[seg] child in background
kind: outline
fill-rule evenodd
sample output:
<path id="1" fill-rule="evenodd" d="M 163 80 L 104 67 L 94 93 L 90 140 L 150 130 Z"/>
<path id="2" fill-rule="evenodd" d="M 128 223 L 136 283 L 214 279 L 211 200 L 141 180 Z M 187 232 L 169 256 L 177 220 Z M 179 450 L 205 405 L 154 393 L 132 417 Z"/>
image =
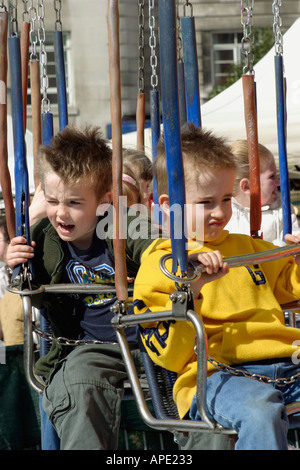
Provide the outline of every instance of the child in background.
<path id="1" fill-rule="evenodd" d="M 126 149 L 123 153 L 123 173 L 127 174 L 133 178 L 137 184 L 140 192 L 139 203 L 145 205 L 149 210 L 149 204 L 150 190 L 153 177 L 153 172 L 152 163 L 150 159 L 142 152 L 137 151 L 132 149 Z"/>
<path id="2" fill-rule="evenodd" d="M 283 215 L 280 194 L 278 190 L 280 183 L 277 175 L 277 171 L 274 156 L 265 146 L 259 143 L 260 175 L 261 201 L 261 232 L 264 240 L 270 241 L 276 245 L 281 246 L 285 245 L 283 238 Z M 232 151 L 236 160 L 237 166 L 237 174 L 235 182 L 232 203 L 232 216 L 226 228 L 230 233 L 240 233 L 250 235 L 250 176 L 248 150 L 248 144 L 247 140 L 238 140 L 231 144 Z M 292 217 L 292 233 L 296 235 L 300 233 L 300 229 L 293 206 L 291 207 Z"/>
<path id="3" fill-rule="evenodd" d="M 298 361 L 292 361 L 300 340 L 300 330 L 285 326 L 283 313 L 279 305 L 300 299 L 300 255 L 266 263 L 236 267 L 229 270 L 222 257 L 254 253 L 274 248 L 273 243 L 239 234 L 230 234 L 224 229 L 231 217 L 231 200 L 236 173 L 236 164 L 230 148 L 222 139 L 189 124 L 189 128 L 182 133 L 182 152 L 185 178 L 187 231 L 193 239 L 188 242 L 188 252 L 190 259 L 194 256 L 206 266 L 206 272 L 190 286 L 195 310 L 201 317 L 206 331 L 208 355 L 223 364 L 233 366 L 247 373 L 278 379 L 294 376 L 300 371 Z M 237 430 L 238 438 L 235 448 L 249 450 L 262 449 L 266 450 L 287 449 L 287 428 L 299 425 L 299 416 L 295 415 L 290 421 L 287 415 L 285 405 L 300 399 L 300 380 L 279 388 L 247 376 L 231 374 L 229 370 L 219 370 L 208 360 L 207 407 L 212 417 L 223 426 Z M 141 340 L 153 361 L 162 367 L 177 373 L 173 394 L 181 419 L 189 412 L 191 419 L 201 419 L 197 411 L 196 396 L 197 360 L 194 347 L 195 331 L 190 322 L 163 321 L 140 325 Z M 175 289 L 175 283 L 164 275 L 158 265 L 161 257 L 172 252 L 171 241 L 166 240 L 143 255 L 142 263 L 135 281 L 134 296 L 135 314 L 172 310 L 170 295 Z M 165 149 L 162 141 L 158 147 L 154 167 L 160 205 L 167 214 L 169 210 Z M 300 236 L 286 235 L 288 244 L 299 243 Z M 198 205 L 203 209 L 198 216 L 202 223 L 197 225 L 195 219 Z M 195 227 L 200 225 L 202 229 L 195 235 Z M 165 266 L 171 271 L 171 259 Z"/>
<path id="4" fill-rule="evenodd" d="M 122 186 L 123 196 L 127 198 L 127 207 L 131 207 L 133 205 L 137 204 L 141 204 L 141 191 L 138 183 L 136 180 L 136 175 L 132 172 L 131 167 L 127 166 L 125 162 L 123 165 L 122 182 Z"/>

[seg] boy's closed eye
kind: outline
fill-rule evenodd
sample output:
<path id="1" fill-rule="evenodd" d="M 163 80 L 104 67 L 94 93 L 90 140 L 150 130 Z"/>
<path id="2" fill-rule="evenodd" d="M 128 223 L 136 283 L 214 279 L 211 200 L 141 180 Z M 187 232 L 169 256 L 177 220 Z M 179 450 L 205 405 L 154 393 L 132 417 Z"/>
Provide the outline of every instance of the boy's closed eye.
<path id="1" fill-rule="evenodd" d="M 208 200 L 202 200 L 197 202 L 197 204 L 201 205 L 202 204 L 204 205 L 213 204 L 215 201 L 211 199 L 206 199 Z M 230 196 L 225 196 L 222 200 L 222 202 L 231 202 L 232 198 L 231 194 Z"/>
<path id="2" fill-rule="evenodd" d="M 57 204 L 57 201 L 52 199 L 47 199 L 46 197 L 46 200 L 47 204 L 51 204 L 52 205 Z"/>
<path id="3" fill-rule="evenodd" d="M 82 202 L 81 201 L 73 200 L 68 203 L 71 205 L 80 205 Z"/>

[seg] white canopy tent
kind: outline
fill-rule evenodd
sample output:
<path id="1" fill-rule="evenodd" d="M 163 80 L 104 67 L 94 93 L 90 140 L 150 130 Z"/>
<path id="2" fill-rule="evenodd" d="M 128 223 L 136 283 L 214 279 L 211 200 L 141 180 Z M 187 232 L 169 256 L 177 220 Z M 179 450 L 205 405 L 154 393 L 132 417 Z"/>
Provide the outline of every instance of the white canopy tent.
<path id="1" fill-rule="evenodd" d="M 287 151 L 289 168 L 294 170 L 294 165 L 300 165 L 300 143 L 299 139 L 300 123 L 300 61 L 297 56 L 297 46 L 300 40 L 300 20 L 299 18 L 283 36 L 283 59 L 287 88 L 286 104 L 287 108 Z M 226 136 L 230 141 L 246 138 L 246 133 L 244 115 L 244 105 L 242 87 L 241 79 L 204 105 L 201 110 L 203 127 L 211 129 L 217 134 Z M 275 78 L 274 59 L 275 53 L 274 47 L 254 67 L 257 95 L 258 140 L 270 149 L 278 160 L 277 124 Z"/>
<path id="2" fill-rule="evenodd" d="M 300 62 L 297 52 L 297 46 L 300 42 L 300 19 L 298 19 L 283 36 L 283 59 L 287 84 L 287 145 L 288 165 L 292 175 L 295 165 L 300 165 Z M 211 130 L 216 134 L 226 137 L 230 142 L 238 139 L 246 139 L 246 132 L 244 116 L 244 102 L 242 86 L 242 80 L 240 79 L 224 91 L 201 106 L 202 127 Z M 277 125 L 276 108 L 275 73 L 274 62 L 275 51 L 273 47 L 254 67 L 257 90 L 258 134 L 259 141 L 270 149 L 278 161 Z M 123 146 L 136 145 L 136 133 L 131 133 L 123 136 Z M 146 129 L 145 134 L 145 145 L 147 149 L 151 149 L 151 130 Z"/>

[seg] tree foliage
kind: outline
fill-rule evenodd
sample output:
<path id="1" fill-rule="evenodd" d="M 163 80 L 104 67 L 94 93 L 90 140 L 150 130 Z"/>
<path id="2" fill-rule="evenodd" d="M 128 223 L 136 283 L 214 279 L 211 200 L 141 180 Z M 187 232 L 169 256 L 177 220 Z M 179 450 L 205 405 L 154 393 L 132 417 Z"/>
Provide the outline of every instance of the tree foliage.
<path id="1" fill-rule="evenodd" d="M 254 61 L 254 65 L 261 59 L 265 56 L 268 51 L 273 47 L 274 43 L 274 38 L 273 29 L 270 27 L 266 27 L 264 28 L 255 30 L 253 35 L 254 37 L 253 45 Z M 244 64 L 231 65 L 228 75 L 224 84 L 214 86 L 209 94 L 208 98 L 210 99 L 218 94 L 223 91 L 234 83 L 242 77 Z"/>

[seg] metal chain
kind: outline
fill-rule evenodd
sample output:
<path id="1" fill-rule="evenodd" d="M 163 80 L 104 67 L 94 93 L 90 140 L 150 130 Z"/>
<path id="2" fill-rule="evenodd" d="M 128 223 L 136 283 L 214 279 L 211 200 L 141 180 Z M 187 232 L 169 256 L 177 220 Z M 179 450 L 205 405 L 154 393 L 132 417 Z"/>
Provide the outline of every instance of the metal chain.
<path id="1" fill-rule="evenodd" d="M 49 86 L 49 82 L 47 72 L 47 55 L 45 47 L 46 34 L 44 24 L 44 0 L 38 0 L 38 6 L 37 10 L 38 20 L 38 37 L 40 45 L 40 53 L 41 75 L 41 87 L 43 95 L 41 106 L 43 113 L 50 113 L 50 101 L 47 95 L 47 91 Z"/>
<path id="2" fill-rule="evenodd" d="M 265 383 L 269 384 L 273 384 L 279 387 L 291 384 L 300 379 L 300 372 L 288 378 L 284 378 L 272 379 L 266 376 L 251 373 L 247 371 L 241 370 L 230 366 L 220 362 L 208 355 L 208 361 L 216 368 L 221 371 L 229 373 L 232 375 L 246 377 Z M 33 332 L 37 334 L 42 339 L 48 342 L 55 342 L 61 346 L 65 346 L 74 347 L 82 345 L 101 344 L 117 344 L 117 343 L 98 340 L 80 340 L 70 339 L 62 336 L 56 337 L 50 333 L 43 331 L 39 330 L 33 322 L 32 327 Z M 194 349 L 197 355 L 196 345 Z"/>
<path id="3" fill-rule="evenodd" d="M 117 343 L 105 341 L 97 340 L 78 340 L 80 339 L 75 340 L 60 336 L 61 337 L 56 337 L 50 333 L 43 331 L 39 330 L 35 325 L 33 322 L 32 328 L 33 332 L 37 334 L 39 336 L 44 340 L 48 342 L 55 342 L 60 345 L 65 346 L 75 347 L 80 345 L 97 344 L 117 344 Z"/>
<path id="4" fill-rule="evenodd" d="M 61 13 L 61 0 L 54 0 L 54 9 L 56 14 L 55 29 L 57 31 L 62 31 Z"/>
<path id="5" fill-rule="evenodd" d="M 252 29 L 253 23 L 253 12 L 254 0 L 241 0 L 241 23 L 243 26 L 243 37 L 241 42 L 242 48 L 242 52 L 245 58 L 245 65 L 243 69 L 243 73 L 250 72 L 248 73 L 253 74 L 253 65 L 254 61 L 253 44 L 254 40 L 253 39 Z"/>
<path id="6" fill-rule="evenodd" d="M 138 20 L 139 32 L 138 47 L 139 51 L 138 66 L 138 83 L 139 93 L 143 93 L 144 91 L 144 68 L 145 64 L 144 51 L 144 27 L 145 23 L 144 14 L 144 0 L 139 0 L 138 3 Z"/>
<path id="7" fill-rule="evenodd" d="M 190 8 L 190 17 L 194 16 L 193 15 L 193 5 L 187 0 L 186 1 L 183 7 L 183 14 L 185 18 L 187 16 L 186 12 L 187 8 Z"/>
<path id="8" fill-rule="evenodd" d="M 17 10 L 17 0 L 14 0 L 9 3 L 10 16 L 11 32 L 11 36 L 18 36 L 18 29 Z"/>
<path id="9" fill-rule="evenodd" d="M 28 6 L 29 0 L 22 0 L 23 2 L 23 9 L 22 16 L 23 22 L 28 22 L 29 24 L 29 19 Z"/>
<path id="10" fill-rule="evenodd" d="M 274 16 L 273 29 L 275 40 L 275 51 L 276 55 L 282 55 L 283 53 L 283 37 L 281 32 L 282 20 L 280 16 L 280 14 L 281 0 L 273 0 L 272 9 L 273 14 Z"/>
<path id="11" fill-rule="evenodd" d="M 284 378 L 272 379 L 266 376 L 250 373 L 250 372 L 234 368 L 228 365 L 226 365 L 209 356 L 208 355 L 208 360 L 213 366 L 219 370 L 229 373 L 236 376 L 242 376 L 257 380 L 269 384 L 273 384 L 279 386 L 283 386 L 291 384 L 300 379 L 300 372 L 288 378 Z"/>
<path id="12" fill-rule="evenodd" d="M 4 3 L 4 0 L 0 1 L 0 9 L 4 11 L 7 11 L 7 9 Z"/>
<path id="13" fill-rule="evenodd" d="M 225 364 L 215 359 L 208 355 L 207 356 L 207 360 L 217 369 L 221 371 L 226 372 L 232 375 L 245 377 L 269 384 L 273 384 L 279 386 L 283 386 L 291 384 L 300 379 L 300 371 L 296 374 L 288 378 L 284 378 L 272 379 L 269 377 L 258 374 L 254 374 L 248 371 L 245 371 Z M 194 351 L 197 356 L 197 336 L 195 336 Z"/>
<path id="14" fill-rule="evenodd" d="M 179 9 L 179 0 L 176 0 L 176 8 L 177 26 L 177 56 L 178 62 L 182 62 L 183 58 L 182 53 L 182 47 L 183 49 L 182 42 L 181 27 L 181 23 Z"/>
<path id="15" fill-rule="evenodd" d="M 38 38 L 35 26 L 37 19 L 37 13 L 36 9 L 33 4 L 33 0 L 30 0 L 30 5 L 28 9 L 28 12 L 30 20 L 30 33 L 29 33 L 31 48 L 30 61 L 34 61 L 38 60 L 37 51 L 36 49 L 37 45 Z"/>
<path id="16" fill-rule="evenodd" d="M 154 0 L 149 0 L 149 27 L 150 33 L 149 37 L 150 55 L 151 77 L 151 85 L 153 89 L 156 89 L 158 85 L 158 76 L 156 71 L 158 60 L 157 62 L 156 49 L 156 44 L 155 25 L 154 4 Z"/>

